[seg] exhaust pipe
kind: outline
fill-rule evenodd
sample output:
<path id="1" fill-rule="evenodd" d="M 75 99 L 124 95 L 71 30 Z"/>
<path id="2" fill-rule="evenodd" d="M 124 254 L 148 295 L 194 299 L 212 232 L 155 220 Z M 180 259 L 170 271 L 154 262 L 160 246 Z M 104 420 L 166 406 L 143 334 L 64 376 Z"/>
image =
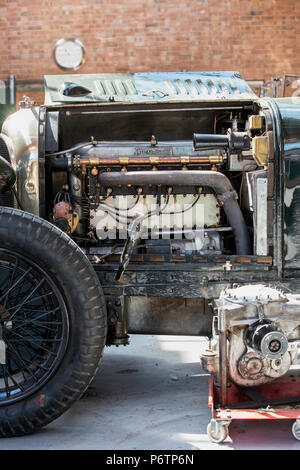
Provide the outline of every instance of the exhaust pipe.
<path id="1" fill-rule="evenodd" d="M 112 172 L 100 173 L 98 177 L 98 182 L 104 186 L 114 186 L 131 184 L 132 185 L 152 185 L 201 186 L 210 187 L 215 191 L 218 201 L 223 208 L 229 223 L 232 228 L 235 240 L 236 252 L 239 255 L 250 255 L 252 251 L 251 248 L 250 239 L 247 227 L 239 205 L 237 201 L 238 197 L 229 180 L 224 174 L 210 171 L 186 170 L 188 171 L 156 171 Z"/>

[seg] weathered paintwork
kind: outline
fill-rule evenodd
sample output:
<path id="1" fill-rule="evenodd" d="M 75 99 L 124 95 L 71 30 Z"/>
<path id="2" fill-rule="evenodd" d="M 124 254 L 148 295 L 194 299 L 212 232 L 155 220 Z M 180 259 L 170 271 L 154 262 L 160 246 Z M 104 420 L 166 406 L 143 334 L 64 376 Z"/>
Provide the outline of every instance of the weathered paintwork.
<path id="1" fill-rule="evenodd" d="M 300 98 L 283 98 L 274 100 L 278 108 L 280 115 L 280 135 L 282 150 L 284 176 L 283 185 L 283 230 L 284 234 L 283 259 L 283 266 L 284 270 L 291 268 L 300 268 Z"/>

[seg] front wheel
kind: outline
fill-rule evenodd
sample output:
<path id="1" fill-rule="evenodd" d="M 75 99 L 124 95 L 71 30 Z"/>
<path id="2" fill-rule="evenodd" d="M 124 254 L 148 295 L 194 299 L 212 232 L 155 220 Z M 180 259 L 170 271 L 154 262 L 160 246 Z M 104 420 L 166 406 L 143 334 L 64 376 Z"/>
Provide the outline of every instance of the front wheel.
<path id="1" fill-rule="evenodd" d="M 50 423 L 70 407 L 84 392 L 97 372 L 105 344 L 106 334 L 106 313 L 103 293 L 97 277 L 87 258 L 70 238 L 51 224 L 33 215 L 12 208 L 0 208 L 0 436 L 14 436 L 28 434 Z"/>

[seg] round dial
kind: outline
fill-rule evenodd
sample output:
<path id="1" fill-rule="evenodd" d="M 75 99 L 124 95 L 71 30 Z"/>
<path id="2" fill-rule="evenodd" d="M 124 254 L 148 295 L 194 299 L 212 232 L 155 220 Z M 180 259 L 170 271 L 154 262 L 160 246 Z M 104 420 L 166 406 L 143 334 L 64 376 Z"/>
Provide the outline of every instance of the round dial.
<path id="1" fill-rule="evenodd" d="M 82 43 L 78 39 L 68 38 L 60 39 L 56 44 L 54 50 L 54 58 L 56 63 L 61 69 L 69 71 L 73 71 L 78 69 L 84 64 L 85 58 L 85 51 Z"/>

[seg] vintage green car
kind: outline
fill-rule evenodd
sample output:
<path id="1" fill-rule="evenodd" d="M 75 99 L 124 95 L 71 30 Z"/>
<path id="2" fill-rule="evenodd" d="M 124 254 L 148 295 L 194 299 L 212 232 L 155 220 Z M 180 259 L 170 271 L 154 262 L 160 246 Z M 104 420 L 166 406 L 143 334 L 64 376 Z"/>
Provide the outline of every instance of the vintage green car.
<path id="1" fill-rule="evenodd" d="M 105 345 L 127 345 L 131 334 L 198 335 L 217 338 L 222 319 L 215 316 L 214 304 L 223 290 L 239 285 L 243 289 L 243 302 L 253 305 L 228 325 L 227 345 L 230 362 L 229 379 L 244 386 L 266 383 L 286 374 L 296 356 L 300 335 L 300 316 L 296 299 L 291 303 L 286 292 L 297 294 L 300 272 L 300 98 L 258 98 L 237 72 L 59 75 L 45 77 L 45 104 L 38 107 L 26 96 L 19 110 L 5 119 L 0 136 L 0 204 L 0 350 L 0 435 L 11 436 L 29 433 L 49 423 L 69 408 L 84 392 L 97 372 Z M 279 295 L 263 294 L 257 284 L 266 286 Z M 206 364 L 217 377 L 218 370 Z M 10 194 L 11 207 L 5 207 Z"/>

